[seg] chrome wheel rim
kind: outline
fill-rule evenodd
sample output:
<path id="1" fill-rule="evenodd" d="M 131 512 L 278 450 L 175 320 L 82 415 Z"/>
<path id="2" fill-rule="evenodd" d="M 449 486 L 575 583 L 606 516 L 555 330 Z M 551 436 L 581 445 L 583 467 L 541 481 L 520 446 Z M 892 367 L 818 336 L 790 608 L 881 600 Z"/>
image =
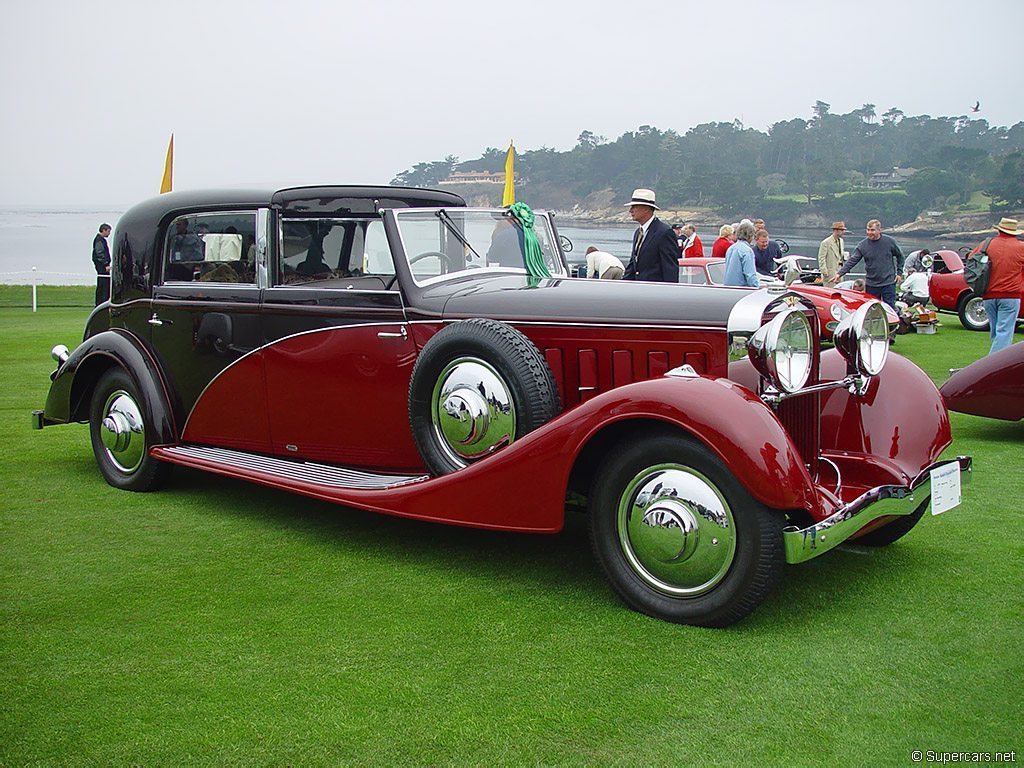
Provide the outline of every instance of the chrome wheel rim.
<path id="1" fill-rule="evenodd" d="M 137 470 L 144 458 L 146 442 L 144 424 L 139 406 L 129 393 L 123 390 L 117 390 L 108 397 L 104 405 L 99 430 L 100 436 L 107 458 L 117 469 L 126 474 L 130 474 Z"/>
<path id="2" fill-rule="evenodd" d="M 983 299 L 979 297 L 974 297 L 969 299 L 965 307 L 965 315 L 968 319 L 970 323 L 976 327 L 981 327 L 986 325 L 988 321 L 987 314 L 984 307 Z"/>
<path id="3" fill-rule="evenodd" d="M 459 466 L 464 466 L 512 442 L 515 436 L 516 416 L 510 389 L 496 370 L 486 362 L 477 358 L 461 357 L 447 364 L 441 372 L 433 390 L 431 401 L 432 426 L 438 443 L 447 456 Z"/>
<path id="4" fill-rule="evenodd" d="M 735 557 L 736 543 L 734 519 L 728 503 L 711 481 L 694 469 L 677 464 L 663 464 L 643 469 L 629 482 L 621 495 L 617 515 L 617 531 L 621 548 L 631 568 L 646 584 L 664 594 L 676 597 L 694 597 L 710 591 L 724 579 Z"/>

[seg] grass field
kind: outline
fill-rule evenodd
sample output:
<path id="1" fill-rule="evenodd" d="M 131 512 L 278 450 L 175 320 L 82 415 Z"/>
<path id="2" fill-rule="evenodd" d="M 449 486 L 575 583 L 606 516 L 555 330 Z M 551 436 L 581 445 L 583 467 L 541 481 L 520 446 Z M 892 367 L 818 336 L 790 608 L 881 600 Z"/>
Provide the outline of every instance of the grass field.
<path id="1" fill-rule="evenodd" d="M 583 518 L 572 516 L 562 534 L 544 537 L 481 532 L 386 518 L 179 468 L 166 489 L 153 495 L 118 492 L 104 483 L 94 466 L 85 425 L 29 430 L 29 411 L 44 405 L 53 343 L 77 343 L 89 307 L 89 287 L 59 292 L 35 315 L 0 296 L 0 765 L 360 764 L 909 765 L 912 750 L 1024 752 L 1024 641 L 1024 527 L 1021 514 L 1024 426 L 953 414 L 956 452 L 975 456 L 974 481 L 961 508 L 924 521 L 903 540 L 882 551 L 850 546 L 785 572 L 780 586 L 751 618 L 725 631 L 665 624 L 632 612 L 618 603 L 591 557 Z M 895 350 L 919 362 L 935 380 L 985 353 L 988 336 L 966 332 L 948 315 L 937 336 L 901 336 Z"/>

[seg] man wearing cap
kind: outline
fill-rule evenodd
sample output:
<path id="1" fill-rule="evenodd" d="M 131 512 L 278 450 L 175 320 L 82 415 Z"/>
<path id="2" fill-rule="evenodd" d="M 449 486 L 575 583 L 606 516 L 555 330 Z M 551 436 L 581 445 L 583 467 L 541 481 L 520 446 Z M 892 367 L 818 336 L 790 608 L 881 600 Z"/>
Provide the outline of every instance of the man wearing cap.
<path id="1" fill-rule="evenodd" d="M 989 285 L 983 296 L 983 304 L 988 317 L 991 341 L 990 354 L 1012 345 L 1015 325 L 1020 310 L 1021 296 L 1024 292 L 1024 243 L 1015 238 L 1020 232 L 1017 220 L 1003 217 L 995 227 L 998 234 L 990 242 L 986 251 L 990 261 Z M 978 253 L 984 243 L 979 243 L 972 253 Z"/>
<path id="2" fill-rule="evenodd" d="M 838 271 L 844 260 L 844 243 L 843 236 L 846 231 L 845 223 L 841 220 L 832 224 L 832 234 L 821 241 L 818 254 L 818 261 L 823 285 L 831 287 L 835 285 L 838 279 Z"/>
<path id="3" fill-rule="evenodd" d="M 636 280 L 678 283 L 680 250 L 675 234 L 669 225 L 658 219 L 654 214 L 654 210 L 660 210 L 655 202 L 655 192 L 649 189 L 639 188 L 634 191 L 631 201 L 626 204 L 629 208 L 630 217 L 640 225 L 634 234 L 631 256 L 623 277 L 627 280 Z"/>

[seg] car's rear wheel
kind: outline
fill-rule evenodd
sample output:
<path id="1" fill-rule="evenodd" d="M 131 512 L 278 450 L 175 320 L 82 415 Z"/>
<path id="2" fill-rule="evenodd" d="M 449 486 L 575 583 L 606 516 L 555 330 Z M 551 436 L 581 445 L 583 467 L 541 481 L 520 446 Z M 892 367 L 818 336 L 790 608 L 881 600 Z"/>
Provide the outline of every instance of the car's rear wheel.
<path id="1" fill-rule="evenodd" d="M 968 292 L 963 295 L 958 302 L 957 309 L 958 315 L 963 326 L 969 330 L 976 331 L 989 331 L 989 320 L 985 311 L 982 297 L 972 292 Z"/>
<path id="2" fill-rule="evenodd" d="M 149 456 L 150 441 L 148 436 L 153 434 L 151 416 L 146 411 L 135 383 L 123 368 L 112 368 L 102 375 L 93 393 L 90 408 L 90 437 L 95 458 L 102 474 L 110 485 L 124 490 L 139 491 L 154 490 L 164 482 L 170 470 L 170 466 Z"/>
<path id="3" fill-rule="evenodd" d="M 654 431 L 636 439 L 606 458 L 599 469 L 589 499 L 592 546 L 614 589 L 631 608 L 657 618 L 673 622 L 715 627 L 727 626 L 745 617 L 761 603 L 776 581 L 784 563 L 781 516 L 754 500 L 726 466 L 702 443 L 679 433 Z"/>
<path id="4" fill-rule="evenodd" d="M 473 319 L 452 324 L 442 329 L 425 344 L 413 370 L 409 398 L 410 422 L 414 439 L 427 468 L 435 475 L 447 474 L 488 456 L 545 423 L 560 411 L 560 400 L 551 371 L 538 349 L 520 332 L 504 323 L 488 319 Z"/>

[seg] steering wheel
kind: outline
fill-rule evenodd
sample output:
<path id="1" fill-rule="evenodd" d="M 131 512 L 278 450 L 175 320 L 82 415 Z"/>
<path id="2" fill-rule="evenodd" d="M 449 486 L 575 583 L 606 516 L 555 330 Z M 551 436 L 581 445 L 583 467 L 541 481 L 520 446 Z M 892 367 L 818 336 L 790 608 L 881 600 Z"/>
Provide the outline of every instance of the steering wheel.
<path id="1" fill-rule="evenodd" d="M 451 271 L 451 263 L 448 256 L 442 252 L 434 251 L 426 251 L 415 256 L 409 259 L 410 266 L 428 258 L 434 258 L 438 259 L 445 269 L 441 272 L 444 273 Z"/>
<path id="2" fill-rule="evenodd" d="M 786 241 L 776 238 L 775 239 L 776 243 L 778 243 L 781 253 L 784 254 L 789 253 L 790 247 Z"/>
<path id="3" fill-rule="evenodd" d="M 559 234 L 559 238 L 560 244 L 563 252 L 566 253 L 572 252 L 574 247 L 572 242 L 567 236 Z"/>

